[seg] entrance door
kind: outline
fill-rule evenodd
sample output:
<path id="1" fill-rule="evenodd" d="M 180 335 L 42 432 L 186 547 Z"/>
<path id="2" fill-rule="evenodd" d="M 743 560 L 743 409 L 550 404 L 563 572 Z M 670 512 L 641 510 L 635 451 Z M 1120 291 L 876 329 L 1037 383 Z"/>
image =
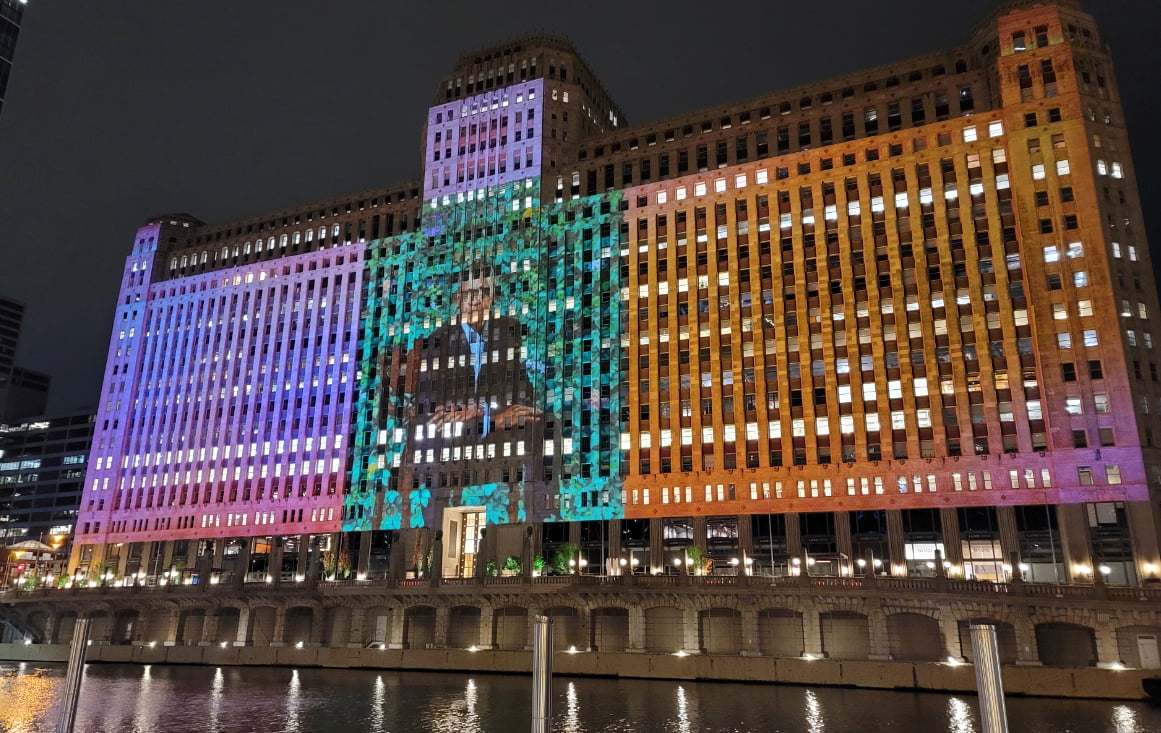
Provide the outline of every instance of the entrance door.
<path id="1" fill-rule="evenodd" d="M 1146 669 L 1154 669 L 1161 668 L 1161 655 L 1158 648 L 1158 640 L 1156 635 L 1151 635 L 1139 634 L 1137 637 L 1137 643 L 1140 660 L 1140 667 Z"/>
<path id="2" fill-rule="evenodd" d="M 462 529 L 460 549 L 461 563 L 460 562 L 461 577 L 470 578 L 475 576 L 475 560 L 479 551 L 480 533 L 485 526 L 485 513 L 481 511 L 466 511 L 461 514 L 462 523 Z"/>

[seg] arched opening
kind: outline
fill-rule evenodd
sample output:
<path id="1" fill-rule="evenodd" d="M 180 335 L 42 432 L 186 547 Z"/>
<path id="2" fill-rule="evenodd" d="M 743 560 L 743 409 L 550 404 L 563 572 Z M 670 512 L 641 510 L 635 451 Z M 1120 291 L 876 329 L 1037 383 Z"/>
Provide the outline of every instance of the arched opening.
<path id="1" fill-rule="evenodd" d="M 129 644 L 133 641 L 139 622 L 139 613 L 135 610 L 123 610 L 116 613 L 113 620 L 110 638 L 109 639 L 111 644 Z"/>
<path id="2" fill-rule="evenodd" d="M 645 609 L 645 643 L 646 651 L 654 653 L 674 653 L 684 648 L 684 624 L 683 611 L 679 608 L 659 606 Z"/>
<path id="3" fill-rule="evenodd" d="M 377 647 L 384 646 L 390 643 L 393 613 L 391 608 L 386 606 L 374 606 L 366 609 L 364 613 L 363 632 L 363 638 L 352 641 L 360 641 L 364 647 Z"/>
<path id="4" fill-rule="evenodd" d="M 425 649 L 434 643 L 435 633 L 435 608 L 430 606 L 417 606 L 406 609 L 404 617 L 404 641 L 407 648 L 414 649 Z"/>
<path id="5" fill-rule="evenodd" d="M 583 647 L 583 643 L 579 636 L 579 617 L 576 608 L 568 607 L 552 607 L 544 610 L 543 614 L 553 620 L 553 644 L 555 650 L 564 651 L 572 647 Z"/>
<path id="6" fill-rule="evenodd" d="M 205 625 L 206 613 L 204 609 L 191 609 L 180 612 L 178 626 L 175 639 L 176 643 L 182 645 L 196 645 L 201 641 Z"/>
<path id="7" fill-rule="evenodd" d="M 986 618 L 975 618 L 958 621 L 958 626 L 961 654 L 967 661 L 974 663 L 974 651 L 972 645 L 970 628 L 971 624 L 984 624 L 996 626 L 997 642 L 1001 664 L 1016 664 L 1018 645 L 1013 624 Z"/>
<path id="8" fill-rule="evenodd" d="M 276 609 L 271 606 L 260 606 L 250 609 L 247 639 L 253 646 L 269 646 L 274 640 L 274 633 L 276 621 Z"/>
<path id="9" fill-rule="evenodd" d="M 701 650 L 708 654 L 722 654 L 735 655 L 741 652 L 741 615 L 738 610 L 726 608 L 711 608 L 699 612 L 699 636 Z"/>
<path id="10" fill-rule="evenodd" d="M 302 606 L 294 606 L 286 610 L 283 642 L 288 645 L 295 645 L 300 643 L 306 645 L 311 643 L 311 632 L 315 611 L 312 607 Z"/>
<path id="11" fill-rule="evenodd" d="M 1043 623 L 1036 625 L 1035 631 L 1040 660 L 1045 666 L 1076 667 L 1087 667 L 1095 665 L 1097 657 L 1094 631 L 1090 627 L 1066 623 Z"/>
<path id="12" fill-rule="evenodd" d="M 892 659 L 904 661 L 943 661 L 947 657 L 938 620 L 926 615 L 914 613 L 896 613 L 887 617 L 887 630 L 889 650 Z"/>
<path id="13" fill-rule="evenodd" d="M 528 625 L 526 609 L 519 607 L 508 607 L 495 610 L 493 617 L 494 642 L 497 649 L 514 650 L 523 650 L 527 645 L 527 637 Z"/>
<path id="14" fill-rule="evenodd" d="M 629 617 L 628 610 L 624 608 L 609 607 L 595 609 L 592 613 L 592 633 L 591 646 L 595 651 L 610 652 L 621 652 L 628 648 L 629 640 Z"/>
<path id="15" fill-rule="evenodd" d="M 224 643 L 228 645 L 234 644 L 238 639 L 240 619 L 240 609 L 235 607 L 224 607 L 216 610 L 216 628 L 213 641 L 219 644 Z"/>
<path id="16" fill-rule="evenodd" d="M 762 610 L 758 616 L 759 647 L 761 654 L 776 657 L 800 657 L 804 652 L 804 637 L 802 613 L 788 609 L 772 608 Z"/>
<path id="17" fill-rule="evenodd" d="M 457 606 L 450 609 L 448 620 L 447 647 L 464 649 L 477 645 L 480 639 L 481 608 L 473 606 Z"/>
<path id="18" fill-rule="evenodd" d="M 113 620 L 106 611 L 94 611 L 89 613 L 87 617 L 91 620 L 90 629 L 90 638 L 95 644 L 110 643 L 113 630 Z"/>
<path id="19" fill-rule="evenodd" d="M 823 650 L 830 658 L 856 660 L 867 659 L 869 654 L 869 634 L 867 617 L 859 613 L 847 611 L 832 611 L 820 614 L 820 622 Z"/>
<path id="20" fill-rule="evenodd" d="M 70 644 L 74 635 L 77 613 L 69 611 L 57 614 L 52 636 L 48 641 L 54 644 Z M 93 638 L 91 633 L 89 638 Z"/>

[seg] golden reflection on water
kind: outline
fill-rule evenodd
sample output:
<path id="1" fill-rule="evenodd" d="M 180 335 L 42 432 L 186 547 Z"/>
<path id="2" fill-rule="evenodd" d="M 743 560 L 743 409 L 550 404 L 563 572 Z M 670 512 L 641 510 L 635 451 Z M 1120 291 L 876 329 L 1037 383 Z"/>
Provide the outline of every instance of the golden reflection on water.
<path id="1" fill-rule="evenodd" d="M 0 711 L 0 729 L 9 733 L 37 733 L 45 728 L 48 720 L 55 724 L 55 715 L 46 715 L 55 711 L 57 690 L 62 685 L 59 676 L 49 674 L 47 670 L 38 669 L 30 673 L 26 664 L 22 663 L 11 673 L 0 676 L 0 697 L 3 701 Z"/>

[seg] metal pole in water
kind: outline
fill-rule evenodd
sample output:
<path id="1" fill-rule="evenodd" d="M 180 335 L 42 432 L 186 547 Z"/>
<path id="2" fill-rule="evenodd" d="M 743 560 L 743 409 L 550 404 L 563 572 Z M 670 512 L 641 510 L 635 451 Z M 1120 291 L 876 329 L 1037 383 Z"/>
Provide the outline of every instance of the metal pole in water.
<path id="1" fill-rule="evenodd" d="M 531 729 L 531 733 L 548 733 L 551 728 L 552 706 L 552 654 L 553 620 L 549 617 L 537 615 L 533 619 L 532 649 L 533 663 L 533 679 Z"/>
<path id="2" fill-rule="evenodd" d="M 89 638 L 91 619 L 77 619 L 75 623 L 66 675 L 65 686 L 57 728 L 57 733 L 72 733 L 74 729 L 79 697 L 84 670 L 86 651 Z"/>
<path id="3" fill-rule="evenodd" d="M 970 629 L 981 715 L 982 733 L 1008 733 L 1008 729 L 996 630 L 995 625 L 979 624 L 971 624 Z"/>

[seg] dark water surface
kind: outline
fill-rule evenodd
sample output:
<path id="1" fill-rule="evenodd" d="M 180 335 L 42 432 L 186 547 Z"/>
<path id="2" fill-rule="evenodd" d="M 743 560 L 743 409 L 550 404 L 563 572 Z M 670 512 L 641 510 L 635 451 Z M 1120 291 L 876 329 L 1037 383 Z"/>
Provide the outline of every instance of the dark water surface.
<path id="1" fill-rule="evenodd" d="M 112 665 L 89 665 L 82 690 L 77 731 L 167 733 L 213 731 L 392 733 L 414 731 L 507 733 L 529 731 L 530 678 L 521 676 L 353 670 Z M 975 696 L 723 683 L 559 678 L 555 679 L 554 732 L 573 733 L 624 731 L 811 733 L 855 731 L 891 731 L 901 733 L 981 733 Z M 1011 698 L 1007 701 L 1011 733 L 1161 733 L 1161 709 L 1140 703 Z M 0 731 L 34 733 L 54 731 L 64 674 L 62 665 L 0 664 Z"/>

